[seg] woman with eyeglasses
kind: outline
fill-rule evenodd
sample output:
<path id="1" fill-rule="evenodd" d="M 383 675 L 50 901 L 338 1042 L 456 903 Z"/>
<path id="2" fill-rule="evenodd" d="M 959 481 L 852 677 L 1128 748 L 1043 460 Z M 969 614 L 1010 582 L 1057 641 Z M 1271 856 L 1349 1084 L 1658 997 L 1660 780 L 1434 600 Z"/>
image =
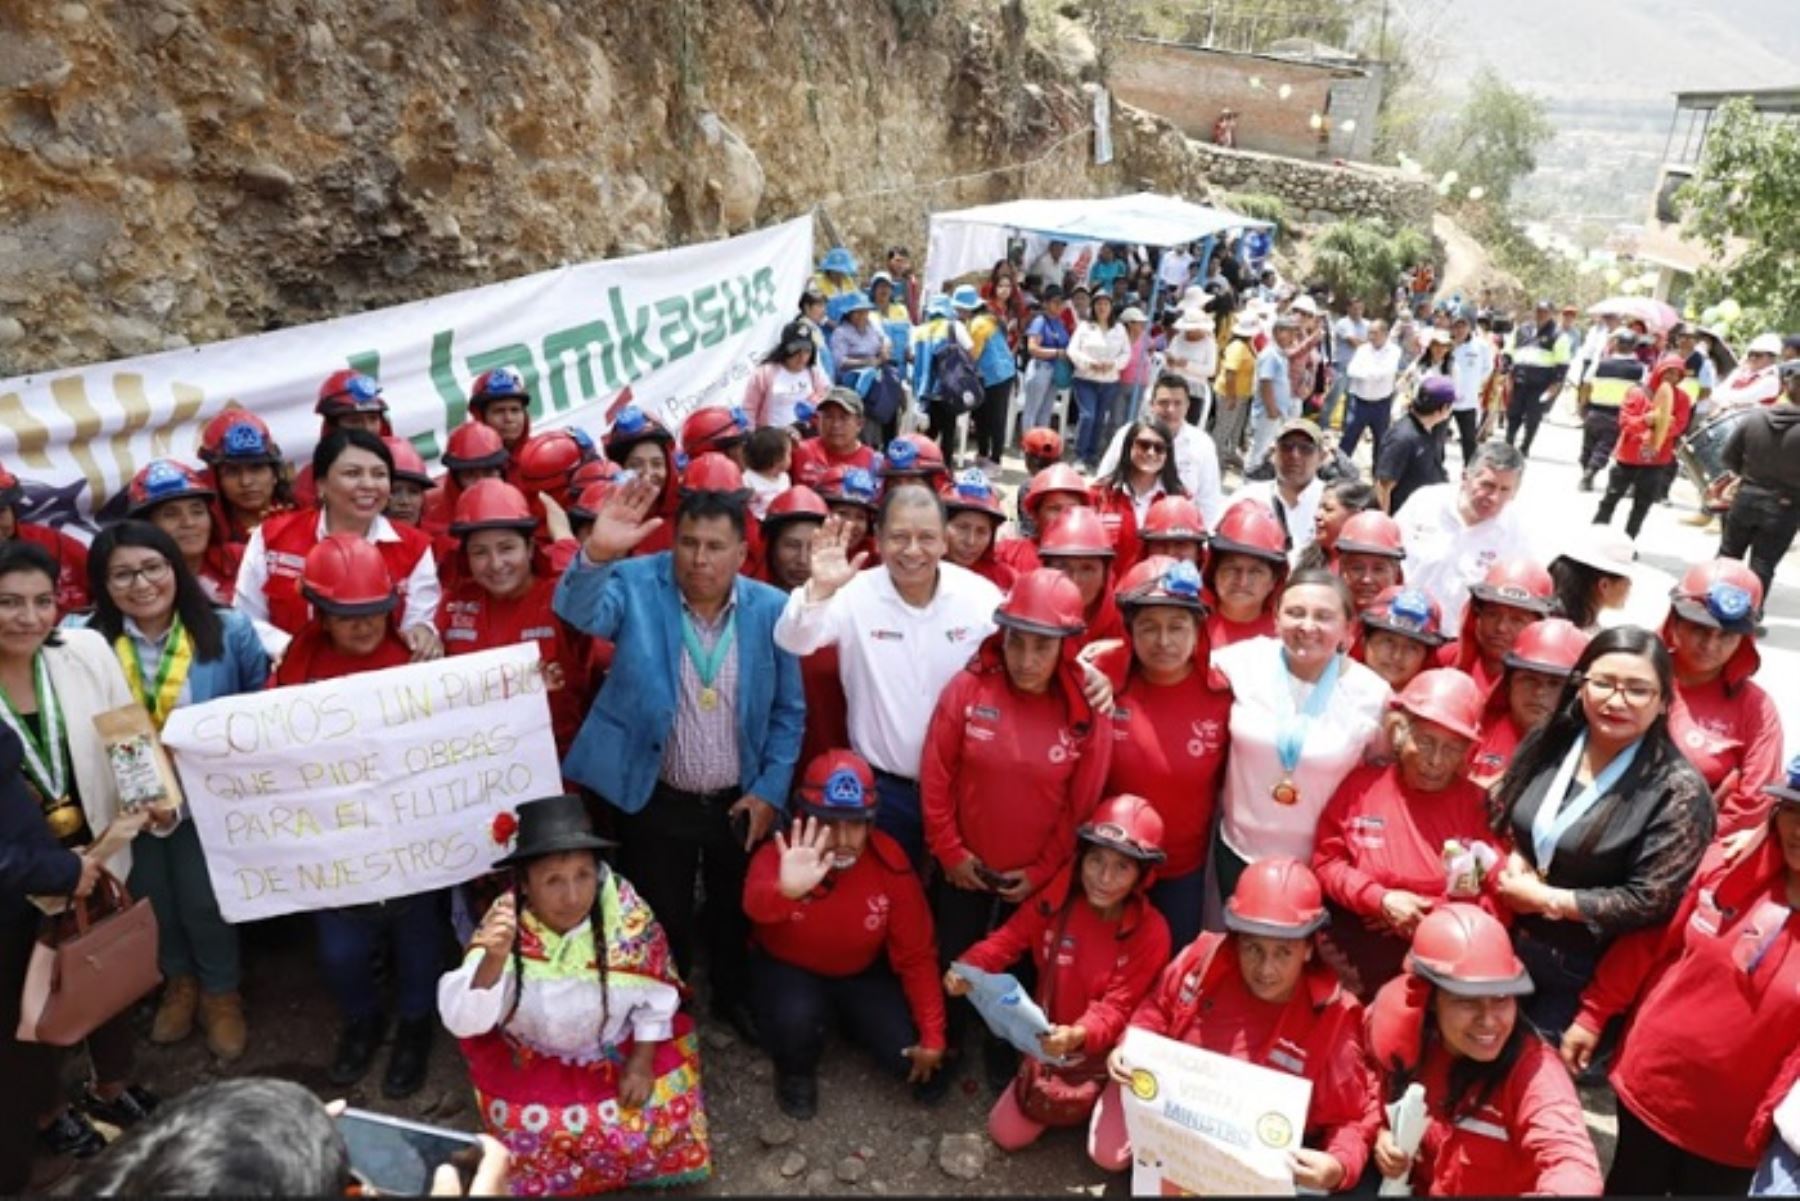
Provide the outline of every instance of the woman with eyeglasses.
<path id="1" fill-rule="evenodd" d="M 1116 549 L 1116 562 L 1130 567 L 1139 559 L 1139 531 L 1145 523 L 1151 506 L 1161 498 L 1187 495 L 1180 480 L 1171 451 L 1175 434 L 1167 426 L 1147 420 L 1138 420 L 1127 428 L 1122 441 L 1127 450 L 1110 476 L 1095 485 L 1093 507 L 1101 516 Z"/>
<path id="2" fill-rule="evenodd" d="M 1619 935 L 1664 924 L 1675 911 L 1713 835 L 1716 815 L 1704 780 L 1683 755 L 1669 734 L 1668 712 L 1674 671 L 1663 642 L 1639 627 L 1622 626 L 1598 634 L 1577 661 L 1551 718 L 1525 738 L 1493 794 L 1500 832 L 1516 846 L 1500 873 L 1497 894 L 1514 915 L 1514 941 L 1537 986 L 1524 1014 L 1543 1037 L 1558 1043 L 1571 1023 L 1601 955 Z"/>
<path id="3" fill-rule="evenodd" d="M 88 550 L 94 610 L 85 623 L 111 645 L 129 687 L 159 730 L 177 707 L 264 689 L 270 663 L 251 621 L 233 610 L 214 607 L 174 537 L 149 521 L 129 520 L 104 529 Z M 211 1053 L 229 1063 L 244 1054 L 247 1033 L 240 995 L 239 949 L 236 931 L 222 919 L 194 823 L 179 818 L 166 837 L 140 840 L 135 846 L 129 885 L 133 895 L 148 897 L 157 915 L 159 968 L 166 982 L 151 1032 L 151 1042 L 170 1045 L 187 1039 L 198 1017 Z"/>
<path id="4" fill-rule="evenodd" d="M 231 544 L 214 508 L 216 493 L 203 474 L 171 458 L 151 461 L 133 477 L 127 490 L 129 505 L 128 516 L 149 522 L 168 534 L 174 541 L 189 572 L 198 580 L 208 601 L 222 605 L 231 604 L 240 562 L 240 548 Z"/>

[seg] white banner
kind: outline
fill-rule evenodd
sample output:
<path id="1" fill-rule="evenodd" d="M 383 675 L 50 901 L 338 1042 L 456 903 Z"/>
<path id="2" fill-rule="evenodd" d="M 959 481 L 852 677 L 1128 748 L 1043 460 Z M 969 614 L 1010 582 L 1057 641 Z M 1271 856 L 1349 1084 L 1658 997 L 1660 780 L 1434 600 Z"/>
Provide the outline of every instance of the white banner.
<path id="1" fill-rule="evenodd" d="M 1137 1028 L 1128 1028 L 1120 1050 L 1131 1076 L 1131 1086 L 1121 1090 L 1133 1158 L 1133 1196 L 1176 1195 L 1294 1195 L 1295 1189 L 1287 1154 L 1301 1147 L 1311 1087 L 1308 1080 L 1189 1046 Z"/>
<path id="2" fill-rule="evenodd" d="M 0 381 L 0 462 L 27 482 L 22 516 L 79 533 L 147 460 L 167 454 L 194 463 L 201 425 L 229 405 L 250 409 L 267 421 L 290 461 L 308 462 L 320 425 L 313 411 L 319 385 L 331 372 L 349 365 L 381 379 L 394 431 L 411 439 L 429 464 L 436 460 L 447 430 L 463 421 L 471 381 L 484 370 L 507 365 L 520 371 L 532 395 L 533 430 L 576 424 L 597 438 L 624 404 L 633 401 L 673 425 L 705 403 L 738 403 L 750 370 L 794 315 L 811 270 L 812 220 L 810 216 L 737 238 L 625 258 L 574 265 L 449 295 L 221 343 Z"/>
<path id="3" fill-rule="evenodd" d="M 492 835 L 495 815 L 563 790 L 536 643 L 528 643 L 322 682 L 226 698 L 174 710 L 161 736 L 176 762 L 223 915 L 230 922 L 384 900 L 456 884 L 484 874 L 505 849 Z"/>

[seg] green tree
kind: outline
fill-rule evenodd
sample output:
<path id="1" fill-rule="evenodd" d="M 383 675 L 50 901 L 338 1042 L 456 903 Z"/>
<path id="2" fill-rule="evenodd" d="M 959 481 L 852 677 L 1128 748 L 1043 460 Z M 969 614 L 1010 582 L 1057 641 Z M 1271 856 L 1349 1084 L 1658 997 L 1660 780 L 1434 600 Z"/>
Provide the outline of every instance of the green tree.
<path id="1" fill-rule="evenodd" d="M 1482 189 L 1476 196 L 1504 208 L 1516 183 L 1536 169 L 1538 148 L 1554 134 L 1541 100 L 1507 85 L 1493 69 L 1484 66 L 1473 77 L 1468 97 L 1448 127 L 1426 140 L 1425 164 L 1440 179 L 1454 171 L 1454 181 L 1445 190 L 1453 199 L 1470 196 L 1474 188 Z"/>
<path id="2" fill-rule="evenodd" d="M 1339 298 L 1361 297 L 1373 312 L 1384 312 L 1400 274 L 1421 262 L 1435 259 L 1434 245 L 1426 235 L 1410 227 L 1396 230 L 1379 219 L 1353 218 L 1328 225 L 1312 238 L 1312 276 L 1323 280 Z"/>
<path id="3" fill-rule="evenodd" d="M 1758 113 L 1746 97 L 1730 100 L 1716 113 L 1697 172 L 1675 195 L 1684 233 L 1707 247 L 1714 260 L 1699 271 L 1690 297 L 1698 307 L 1731 298 L 1743 309 L 1739 327 L 1758 331 L 1800 329 L 1800 126 Z"/>

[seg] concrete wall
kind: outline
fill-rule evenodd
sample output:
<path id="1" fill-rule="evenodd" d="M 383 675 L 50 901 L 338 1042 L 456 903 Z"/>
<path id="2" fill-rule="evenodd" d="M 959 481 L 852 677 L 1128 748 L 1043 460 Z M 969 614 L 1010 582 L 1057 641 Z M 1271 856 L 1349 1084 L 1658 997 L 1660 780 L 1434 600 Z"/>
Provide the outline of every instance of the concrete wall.
<path id="1" fill-rule="evenodd" d="M 1299 158 L 1367 158 L 1372 146 L 1380 79 L 1360 69 L 1336 68 L 1270 57 L 1135 39 L 1121 39 L 1112 45 L 1109 85 L 1119 99 L 1167 118 L 1193 139 L 1208 140 L 1219 112 L 1228 106 L 1240 112 L 1237 132 L 1239 148 Z M 1356 126 L 1349 134 L 1336 127 L 1324 152 L 1308 120 L 1314 113 L 1329 113 L 1337 123 L 1352 118 Z M 1278 91 L 1284 84 L 1292 90 L 1284 101 Z"/>

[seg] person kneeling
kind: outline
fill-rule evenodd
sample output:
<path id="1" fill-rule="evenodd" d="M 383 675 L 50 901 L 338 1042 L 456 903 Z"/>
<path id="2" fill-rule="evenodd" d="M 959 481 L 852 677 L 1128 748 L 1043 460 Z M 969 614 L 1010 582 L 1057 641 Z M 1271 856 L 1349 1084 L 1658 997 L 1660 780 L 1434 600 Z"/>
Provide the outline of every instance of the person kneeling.
<path id="1" fill-rule="evenodd" d="M 935 940 L 924 891 L 897 841 L 873 827 L 877 802 L 872 768 L 853 752 L 833 749 L 809 763 L 798 796 L 801 818 L 751 857 L 743 904 L 752 925 L 751 1004 L 763 1045 L 775 1062 L 777 1102 L 784 1114 L 809 1120 L 818 1108 L 816 1071 L 832 1015 L 888 1070 L 907 1077 L 920 1101 L 932 1102 L 942 1097 L 945 1077 L 937 1077 L 945 1045 L 943 998 L 938 986 Z"/>

